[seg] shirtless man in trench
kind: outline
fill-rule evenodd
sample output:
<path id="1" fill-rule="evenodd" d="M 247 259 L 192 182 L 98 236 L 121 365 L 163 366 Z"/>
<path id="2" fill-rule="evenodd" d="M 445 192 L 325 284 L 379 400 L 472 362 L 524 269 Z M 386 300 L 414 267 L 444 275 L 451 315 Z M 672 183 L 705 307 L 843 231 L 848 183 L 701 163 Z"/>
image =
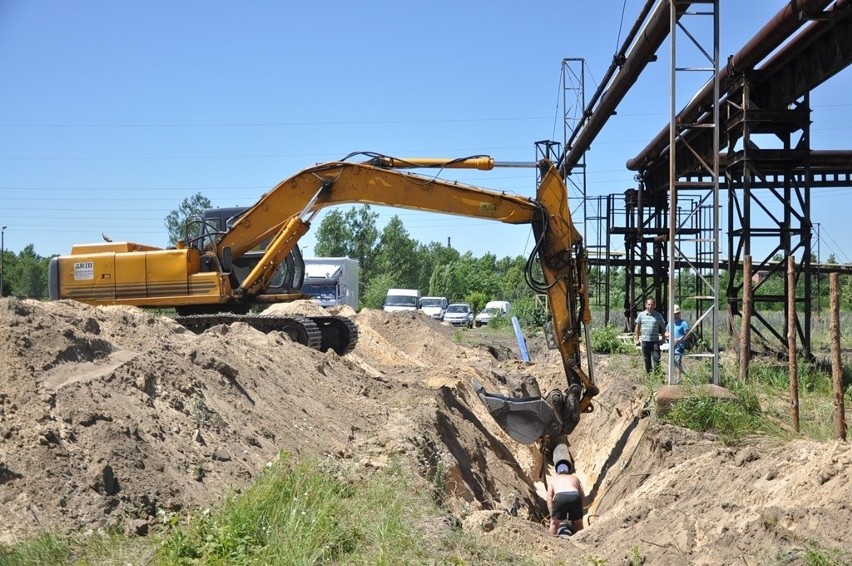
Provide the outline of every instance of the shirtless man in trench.
<path id="1" fill-rule="evenodd" d="M 556 466 L 556 474 L 550 477 L 547 498 L 547 505 L 551 516 L 550 527 L 550 533 L 554 536 L 571 535 L 583 529 L 583 502 L 585 495 L 580 481 L 574 474 L 570 463 L 563 461 Z M 571 524 L 562 524 L 566 519 L 571 520 Z"/>

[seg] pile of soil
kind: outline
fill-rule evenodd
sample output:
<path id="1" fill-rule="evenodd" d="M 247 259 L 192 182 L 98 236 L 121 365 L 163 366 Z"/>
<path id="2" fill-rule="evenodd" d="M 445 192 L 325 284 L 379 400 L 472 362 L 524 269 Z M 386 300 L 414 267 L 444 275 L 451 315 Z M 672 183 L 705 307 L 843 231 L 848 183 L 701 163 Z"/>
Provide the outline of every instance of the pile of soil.
<path id="1" fill-rule="evenodd" d="M 464 346 L 454 340 L 455 330 L 416 313 L 342 312 L 357 323 L 361 337 L 355 350 L 344 357 L 305 348 L 279 333 L 264 334 L 242 324 L 215 327 L 197 336 L 165 317 L 126 307 L 92 307 L 69 301 L 47 303 L 0 298 L 0 541 L 8 543 L 47 529 L 72 532 L 117 526 L 142 535 L 157 521 L 157 514 L 212 505 L 248 484 L 279 451 L 347 459 L 367 472 L 402 461 L 439 494 L 453 518 L 469 535 L 543 563 L 582 563 L 591 556 L 622 564 L 635 553 L 650 564 L 803 563 L 807 545 L 852 550 L 852 451 L 846 443 L 798 440 L 787 444 L 758 439 L 737 448 L 724 447 L 712 437 L 658 424 L 648 416 L 648 390 L 639 384 L 639 366 L 615 357 L 596 357 L 594 376 L 603 393 L 571 436 L 571 449 L 589 498 L 587 528 L 570 539 L 551 538 L 542 524 L 546 515 L 541 448 L 515 443 L 495 424 L 470 387 L 474 378 L 491 391 L 510 394 L 535 379 L 542 391 L 566 385 L 558 354 L 532 345 L 533 363 L 519 362 L 511 343 Z M 311 302 L 273 307 L 294 314 L 321 314 Z"/>

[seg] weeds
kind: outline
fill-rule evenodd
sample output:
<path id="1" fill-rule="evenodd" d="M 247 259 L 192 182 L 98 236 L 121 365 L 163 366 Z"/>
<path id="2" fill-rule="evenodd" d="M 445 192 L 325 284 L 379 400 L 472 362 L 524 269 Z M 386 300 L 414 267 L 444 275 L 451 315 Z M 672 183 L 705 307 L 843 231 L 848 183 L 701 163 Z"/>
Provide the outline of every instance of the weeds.
<path id="1" fill-rule="evenodd" d="M 452 532 L 435 543 L 423 538 L 417 523 L 440 513 L 430 500 L 427 492 L 410 489 L 398 469 L 392 468 L 362 478 L 341 470 L 339 462 L 296 461 L 283 454 L 243 494 L 228 499 L 219 509 L 194 515 L 183 524 L 168 522 L 158 550 L 158 559 L 165 564 L 306 564 L 329 563 L 364 564 L 445 563 L 466 564 L 468 558 L 482 553 L 483 549 L 475 545 L 462 548 Z M 515 563 L 514 557 L 489 552 L 489 563 Z"/>
<path id="2" fill-rule="evenodd" d="M 799 387 L 798 392 L 798 406 L 800 431 L 810 437 L 822 441 L 834 438 L 834 426 L 833 385 L 830 373 L 818 365 L 799 359 L 797 365 Z M 751 391 L 759 393 L 766 406 L 764 411 L 767 416 L 786 421 L 790 421 L 790 403 L 789 368 L 787 364 L 774 363 L 770 364 L 751 364 L 749 371 L 749 383 Z"/>
<path id="3" fill-rule="evenodd" d="M 641 566 L 645 563 L 645 559 L 642 555 L 638 546 L 634 545 L 631 550 L 630 554 L 627 558 L 627 564 L 630 566 Z"/>
<path id="4" fill-rule="evenodd" d="M 618 353 L 629 353 L 633 349 L 621 339 L 620 334 L 616 328 L 610 325 L 605 326 L 597 327 L 592 330 L 591 337 L 592 348 L 594 352 L 607 354 Z"/>
<path id="5" fill-rule="evenodd" d="M 199 427 L 204 425 L 210 420 L 210 411 L 203 396 L 194 398 L 192 410 L 193 416 Z"/>
<path id="6" fill-rule="evenodd" d="M 846 552 L 836 549 L 827 549 L 821 548 L 816 542 L 810 542 L 805 545 L 804 559 L 807 566 L 840 566 L 852 563 L 852 555 Z"/>
<path id="7" fill-rule="evenodd" d="M 714 432 L 725 442 L 730 443 L 738 440 L 745 436 L 762 430 L 762 421 L 759 416 L 748 412 L 741 404 L 733 401 L 719 399 L 703 394 L 679 400 L 663 418 L 664 421 L 700 432 Z"/>
<path id="8" fill-rule="evenodd" d="M 13 548 L 6 548 L 0 545 L 0 565 L 5 566 L 36 564 L 58 564 L 67 563 L 71 554 L 71 549 L 67 541 L 62 537 L 49 533 L 45 533 L 36 538 L 20 543 Z"/>
<path id="9" fill-rule="evenodd" d="M 683 399 L 674 404 L 663 417 L 664 421 L 700 432 L 711 432 L 717 434 L 724 443 L 733 443 L 749 435 L 760 432 L 766 432 L 770 428 L 764 419 L 758 395 L 753 385 L 743 383 L 734 376 L 733 371 L 727 371 L 721 377 L 722 383 L 737 399 L 721 399 L 697 388 L 695 395 Z M 690 373 L 685 379 L 685 387 L 689 388 L 700 383 L 712 383 L 711 368 L 706 364 L 690 368 Z"/>
<path id="10" fill-rule="evenodd" d="M 785 439 L 800 433 L 820 441 L 834 438 L 834 411 L 831 375 L 816 365 L 800 359 L 797 368 L 799 380 L 799 433 L 792 427 L 790 411 L 789 367 L 785 364 L 753 360 L 750 366 L 748 379 L 744 382 L 739 379 L 737 364 L 728 364 L 722 367 L 720 383 L 737 397 L 736 403 L 700 394 L 677 403 L 665 417 L 665 421 L 699 431 L 715 432 L 724 442 L 732 443 L 754 433 L 767 434 Z M 691 364 L 684 382 L 685 386 L 712 382 L 711 364 Z M 645 378 L 645 384 L 653 390 L 658 384 L 658 379 L 653 374 Z"/>
<path id="11" fill-rule="evenodd" d="M 149 564 L 154 551 L 151 547 L 151 542 L 143 538 L 128 538 L 117 532 L 108 533 L 97 531 L 87 535 L 68 536 L 51 533 L 44 533 L 34 538 L 23 541 L 12 547 L 0 546 L 0 566 L 51 566 L 63 564 L 74 564 L 80 566 L 131 566 Z"/>

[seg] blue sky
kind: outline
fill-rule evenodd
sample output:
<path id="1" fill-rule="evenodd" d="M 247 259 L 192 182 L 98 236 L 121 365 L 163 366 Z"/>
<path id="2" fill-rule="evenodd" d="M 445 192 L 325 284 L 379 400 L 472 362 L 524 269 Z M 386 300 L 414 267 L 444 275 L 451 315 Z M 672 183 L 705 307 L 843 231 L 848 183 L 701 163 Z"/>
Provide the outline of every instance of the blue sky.
<path id="1" fill-rule="evenodd" d="M 337 160 L 354 151 L 371 151 L 400 156 L 455 157 L 487 153 L 499 161 L 534 161 L 534 141 L 562 138 L 560 64 L 567 57 L 587 60 L 586 97 L 590 98 L 645 0 L 585 2 L 574 1 L 364 2 L 79 1 L 75 2 L 0 0 L 0 224 L 6 225 L 5 247 L 16 252 L 31 243 L 41 256 L 69 252 L 72 244 L 99 241 L 104 231 L 114 239 L 164 246 L 168 240 L 163 218 L 184 199 L 200 191 L 218 206 L 250 205 L 281 180 L 317 162 Z M 588 195 L 605 195 L 636 186 L 624 164 L 668 123 L 668 47 L 664 45 L 587 153 Z M 529 229 L 457 217 L 380 208 L 379 229 L 396 213 L 412 237 L 424 242 L 438 241 L 475 254 L 518 255 L 530 252 Z M 848 149 L 852 124 L 852 75 L 848 69 L 812 93 L 813 149 Z M 785 5 L 783 0 L 721 3 L 721 53 L 724 61 Z M 841 261 L 850 261 L 848 207 L 836 207 L 838 198 L 849 200 L 852 188 L 814 194 L 813 220 L 820 223 L 822 257 L 834 252 Z M 532 169 L 499 169 L 489 172 L 457 172 L 448 178 L 532 197 L 536 178 Z M 312 255 L 314 240 L 311 232 L 301 241 L 307 255 Z M 695 92 L 681 89 L 679 106 Z"/>

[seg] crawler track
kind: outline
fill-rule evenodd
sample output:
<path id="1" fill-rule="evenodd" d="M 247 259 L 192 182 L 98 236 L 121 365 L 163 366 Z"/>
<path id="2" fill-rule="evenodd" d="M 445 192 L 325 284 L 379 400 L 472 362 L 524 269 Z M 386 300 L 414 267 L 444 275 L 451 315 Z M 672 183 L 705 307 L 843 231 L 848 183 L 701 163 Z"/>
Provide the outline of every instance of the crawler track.
<path id="1" fill-rule="evenodd" d="M 276 331 L 284 332 L 294 341 L 307 347 L 325 352 L 330 349 L 341 355 L 351 352 L 357 343 L 358 337 L 357 326 L 348 318 L 340 316 L 315 317 L 293 316 L 281 316 L 258 314 L 215 313 L 211 314 L 179 315 L 175 317 L 175 321 L 196 333 L 200 333 L 216 325 L 243 322 L 265 333 Z"/>
<path id="2" fill-rule="evenodd" d="M 309 317 L 319 328 L 322 334 L 322 343 L 319 349 L 324 352 L 330 349 L 334 350 L 338 355 L 344 355 L 352 351 L 356 346 L 358 339 L 358 330 L 356 325 L 348 318 L 341 316 L 330 316 L 326 317 Z"/>
<path id="3" fill-rule="evenodd" d="M 294 341 L 311 348 L 319 350 L 322 344 L 322 334 L 317 324 L 307 317 L 295 316 L 276 316 L 226 313 L 178 316 L 174 317 L 176 321 L 195 333 L 200 333 L 216 325 L 243 322 L 265 333 L 276 331 L 284 332 Z"/>

